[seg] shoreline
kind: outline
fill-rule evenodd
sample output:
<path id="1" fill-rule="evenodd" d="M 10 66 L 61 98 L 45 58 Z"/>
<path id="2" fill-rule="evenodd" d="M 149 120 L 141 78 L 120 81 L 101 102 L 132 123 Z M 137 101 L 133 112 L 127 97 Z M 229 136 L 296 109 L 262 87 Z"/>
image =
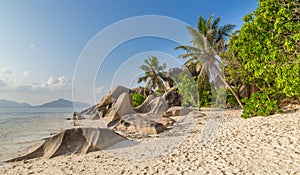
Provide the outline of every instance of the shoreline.
<path id="1" fill-rule="evenodd" d="M 264 117 L 255 117 L 247 119 L 240 118 L 241 110 L 227 110 L 223 111 L 223 115 L 220 119 L 218 127 L 215 133 L 204 143 L 198 143 L 204 131 L 209 117 L 217 111 L 202 111 L 208 116 L 195 119 L 195 125 L 184 141 L 177 147 L 171 148 L 170 152 L 150 159 L 135 162 L 135 158 L 131 159 L 125 159 L 132 156 L 125 152 L 133 147 L 127 147 L 120 149 L 99 151 L 81 155 L 60 156 L 49 159 L 40 158 L 10 163 L 3 163 L 0 167 L 0 174 L 108 174 L 141 174 L 145 173 L 154 174 L 193 174 L 197 173 L 206 174 L 212 174 L 233 173 L 240 174 L 244 173 L 273 174 L 275 173 L 286 174 L 300 173 L 300 153 L 299 149 L 300 141 L 300 110 Z M 154 142 L 159 153 L 163 152 L 161 145 L 167 145 L 159 142 Z M 138 144 L 134 150 L 140 154 L 144 154 L 143 149 L 138 149 Z M 168 143 L 172 146 L 172 142 L 163 142 Z M 110 153 L 115 153 L 118 157 Z"/>

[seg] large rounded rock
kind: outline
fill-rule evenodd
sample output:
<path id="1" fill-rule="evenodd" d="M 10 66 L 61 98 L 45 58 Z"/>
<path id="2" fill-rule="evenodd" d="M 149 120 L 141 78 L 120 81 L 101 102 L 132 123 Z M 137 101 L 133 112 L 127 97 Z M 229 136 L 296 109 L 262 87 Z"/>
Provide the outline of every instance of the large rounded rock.
<path id="1" fill-rule="evenodd" d="M 149 113 L 158 114 L 162 114 L 167 110 L 168 106 L 167 102 L 164 97 L 157 97 L 151 101 L 148 105 L 149 110 L 150 109 Z"/>
<path id="2" fill-rule="evenodd" d="M 131 89 L 121 86 L 116 86 L 103 97 L 98 105 L 98 107 L 106 106 L 116 102 L 118 98 L 121 94 L 125 93 L 129 94 L 130 90 Z"/>
<path id="3" fill-rule="evenodd" d="M 177 91 L 173 89 L 174 90 L 167 91 L 164 95 L 168 105 L 168 107 L 177 106 L 181 106 L 181 96 Z"/>
<path id="4" fill-rule="evenodd" d="M 118 134 L 113 131 L 108 129 L 92 128 L 74 128 L 72 129 L 68 129 L 50 138 L 48 138 L 20 152 L 16 155 L 11 155 L 7 161 L 18 161 L 26 159 L 30 159 L 39 157 L 50 158 L 62 155 L 68 155 L 78 153 L 84 154 L 90 152 L 101 150 L 111 146 L 121 141 L 127 140 L 126 138 Z"/>
<path id="5" fill-rule="evenodd" d="M 169 108 L 164 114 L 164 116 L 168 117 L 175 116 L 181 116 L 186 115 L 192 111 L 193 109 L 185 107 L 177 106 L 176 106 Z"/>
<path id="6" fill-rule="evenodd" d="M 167 110 L 168 106 L 167 102 L 164 97 L 156 97 L 153 95 L 149 95 L 145 100 L 139 107 L 135 108 L 135 111 L 139 113 L 149 113 L 158 114 L 162 114 Z"/>
<path id="7" fill-rule="evenodd" d="M 133 114 L 136 113 L 133 109 L 131 105 L 130 97 L 129 94 L 125 93 L 122 93 L 118 98 L 116 102 L 113 104 L 112 109 L 111 107 L 105 116 L 104 115 L 104 120 L 107 125 L 111 126 L 112 123 L 116 123 L 114 122 L 120 120 L 122 116 L 129 114 Z"/>
<path id="8" fill-rule="evenodd" d="M 123 116 L 120 121 L 116 124 L 114 128 L 117 130 L 122 131 L 128 130 L 131 131 L 137 131 L 146 133 L 151 134 L 158 134 L 164 131 L 166 128 L 163 124 L 156 122 L 147 117 L 146 118 L 144 114 L 137 114 Z"/>
<path id="9" fill-rule="evenodd" d="M 156 96 L 153 94 L 151 95 L 150 95 L 146 98 L 142 104 L 134 109 L 137 113 L 146 113 L 150 111 L 151 110 L 149 104 Z"/>

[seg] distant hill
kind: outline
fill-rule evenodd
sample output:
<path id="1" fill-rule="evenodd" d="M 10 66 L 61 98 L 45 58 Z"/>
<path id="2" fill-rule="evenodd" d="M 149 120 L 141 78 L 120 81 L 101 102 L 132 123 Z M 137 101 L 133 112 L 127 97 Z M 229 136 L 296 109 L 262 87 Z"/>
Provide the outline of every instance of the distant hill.
<path id="1" fill-rule="evenodd" d="M 21 103 L 13 101 L 8 100 L 0 99 L 0 108 L 20 108 L 33 107 L 29 104 L 27 103 Z"/>
<path id="2" fill-rule="evenodd" d="M 73 107 L 73 102 L 68 100 L 63 99 L 59 99 L 54 101 L 52 101 L 35 107 L 49 107 L 53 108 L 58 107 L 65 108 L 63 107 L 70 108 L 75 107 L 78 108 L 86 108 L 91 106 L 91 105 L 87 103 L 77 102 L 74 103 L 74 105 Z"/>

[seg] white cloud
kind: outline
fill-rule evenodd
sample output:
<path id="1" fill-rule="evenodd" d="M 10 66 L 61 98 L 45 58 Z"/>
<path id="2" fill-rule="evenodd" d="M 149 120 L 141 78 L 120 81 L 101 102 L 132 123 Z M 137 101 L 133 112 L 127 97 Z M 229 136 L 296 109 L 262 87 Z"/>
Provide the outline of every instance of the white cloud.
<path id="1" fill-rule="evenodd" d="M 20 73 L 22 74 L 16 74 L 10 69 L 4 67 L 0 67 L 0 98 L 9 99 L 14 99 L 17 101 L 25 101 L 34 104 L 38 104 L 47 101 L 48 99 L 63 98 L 71 98 L 72 94 L 72 91 L 70 86 L 69 79 L 64 76 L 56 77 L 51 76 L 45 82 L 41 82 L 33 83 L 26 80 L 25 82 L 25 77 L 30 75 L 30 73 L 27 69 Z"/>
<path id="2" fill-rule="evenodd" d="M 57 78 L 53 78 L 52 76 L 50 77 L 49 78 L 47 82 L 45 82 L 38 84 L 33 85 L 33 89 L 38 88 L 45 88 L 51 90 L 61 89 L 63 87 L 68 84 L 69 80 L 69 79 L 63 76 Z"/>
<path id="3" fill-rule="evenodd" d="M 4 67 L 0 67 L 0 81 L 1 87 L 4 87 L 9 85 L 10 84 L 14 84 L 15 82 L 13 81 L 14 77 L 14 73 L 9 69 Z"/>
<path id="4" fill-rule="evenodd" d="M 101 94 L 104 88 L 105 87 L 97 87 L 99 88 L 95 89 L 95 94 L 97 95 Z"/>
<path id="5" fill-rule="evenodd" d="M 9 77 L 13 76 L 13 72 L 7 68 L 3 67 L 0 67 L 0 78 L 4 79 L 5 78 L 11 78 Z"/>
<path id="6" fill-rule="evenodd" d="M 29 70 L 25 70 L 23 73 L 23 77 L 27 77 L 29 74 Z"/>

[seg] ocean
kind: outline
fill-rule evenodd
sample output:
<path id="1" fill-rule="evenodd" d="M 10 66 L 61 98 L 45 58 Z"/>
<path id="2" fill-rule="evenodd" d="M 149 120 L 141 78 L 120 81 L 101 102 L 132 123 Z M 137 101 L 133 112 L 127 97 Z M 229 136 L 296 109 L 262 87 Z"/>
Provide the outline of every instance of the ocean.
<path id="1" fill-rule="evenodd" d="M 74 109 L 72 108 L 0 108 L 0 161 L 9 155 L 14 153 L 21 149 L 25 148 L 34 142 L 46 138 L 50 137 L 54 134 L 56 134 L 65 129 L 71 127 L 71 121 L 65 119 L 73 115 Z"/>

